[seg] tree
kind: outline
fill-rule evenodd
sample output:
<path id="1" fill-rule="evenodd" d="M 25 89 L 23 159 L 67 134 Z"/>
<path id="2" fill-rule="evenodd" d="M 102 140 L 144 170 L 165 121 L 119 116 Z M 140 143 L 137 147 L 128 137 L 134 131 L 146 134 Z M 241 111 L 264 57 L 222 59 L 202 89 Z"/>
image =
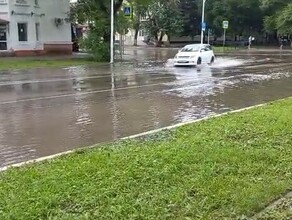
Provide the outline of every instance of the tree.
<path id="1" fill-rule="evenodd" d="M 283 35 L 287 34 L 292 35 L 292 3 L 290 3 L 280 12 L 276 18 L 276 28 L 278 29 L 278 33 Z M 292 47 L 292 43 L 291 41 L 291 45 Z"/>
<path id="2" fill-rule="evenodd" d="M 292 24 L 291 15 L 292 17 L 291 8 L 291 3 L 288 2 L 290 1 L 284 0 L 262 0 L 262 9 L 265 16 L 264 19 L 264 29 L 269 35 L 273 35 L 275 40 L 277 40 L 278 36 L 281 35 L 287 35 L 292 34 L 291 28 Z M 292 42 L 291 45 L 292 47 Z"/>
<path id="3" fill-rule="evenodd" d="M 216 32 L 221 34 L 223 30 L 222 25 L 223 20 L 228 20 L 230 25 L 229 32 L 234 34 L 236 40 L 238 35 L 247 35 L 260 32 L 262 29 L 262 15 L 260 7 L 261 5 L 260 0 L 246 0 L 242 1 L 234 0 L 212 0 L 208 1 L 206 13 L 207 15 L 207 19 L 211 24 L 211 25 L 216 31 Z"/>
<path id="4" fill-rule="evenodd" d="M 261 0 L 261 5 L 262 9 L 266 16 L 274 15 L 277 12 L 283 9 L 289 2 L 290 1 L 284 0 Z"/>
<path id="5" fill-rule="evenodd" d="M 146 29 L 150 36 L 154 37 L 156 41 L 156 46 L 162 46 L 163 35 L 167 35 L 169 40 L 172 36 L 179 35 L 182 31 L 183 21 L 180 8 L 179 7 L 178 1 L 174 0 L 169 1 L 167 0 L 159 0 L 154 2 L 148 7 L 147 14 L 147 20 L 144 25 L 145 29 Z"/>
<path id="6" fill-rule="evenodd" d="M 181 0 L 179 5 L 181 10 L 183 22 L 183 28 L 182 35 L 184 36 L 188 36 L 192 37 L 192 39 L 199 33 L 200 29 L 201 17 L 201 13 L 198 7 L 198 1 L 196 0 Z"/>
<path id="7" fill-rule="evenodd" d="M 95 60 L 109 60 L 110 42 L 110 0 L 77 0 L 77 2 L 72 5 L 71 10 L 71 20 L 77 21 L 79 23 L 88 23 L 90 31 L 89 32 L 88 38 L 84 40 L 83 44 L 88 51 L 94 54 Z M 114 5 L 114 13 L 116 16 L 122 5 L 123 0 L 115 0 Z"/>
<path id="8" fill-rule="evenodd" d="M 104 38 L 106 42 L 110 42 L 110 11 L 111 13 L 110 5 L 110 1 L 108 0 L 77 0 L 77 1 L 72 8 L 71 16 L 72 14 L 76 20 L 80 23 L 88 22 L 91 23 L 95 23 L 92 21 L 103 20 L 103 25 L 107 30 L 104 34 Z M 123 0 L 114 0 L 114 15 L 118 15 L 117 14 L 121 7 L 123 2 Z"/>
<path id="9" fill-rule="evenodd" d="M 128 0 L 133 12 L 131 16 L 131 28 L 135 31 L 134 36 L 134 46 L 137 46 L 137 40 L 139 31 L 141 28 L 141 18 L 146 16 L 147 9 L 153 0 Z"/>

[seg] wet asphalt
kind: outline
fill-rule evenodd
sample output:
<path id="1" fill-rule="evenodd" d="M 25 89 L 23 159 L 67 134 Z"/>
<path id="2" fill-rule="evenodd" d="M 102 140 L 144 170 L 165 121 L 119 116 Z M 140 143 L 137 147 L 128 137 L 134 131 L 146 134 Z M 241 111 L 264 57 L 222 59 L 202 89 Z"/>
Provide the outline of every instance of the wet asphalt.
<path id="1" fill-rule="evenodd" d="M 213 66 L 203 65 L 198 68 L 173 68 L 171 59 L 178 50 L 172 49 L 132 49 L 126 51 L 125 61 L 117 63 L 113 66 L 105 64 L 64 68 L 5 71 L 0 71 L 0 167 L 99 143 L 115 140 L 127 136 L 175 124 L 266 102 L 292 96 L 292 54 L 272 51 L 264 52 L 249 51 L 226 56 L 218 56 Z"/>

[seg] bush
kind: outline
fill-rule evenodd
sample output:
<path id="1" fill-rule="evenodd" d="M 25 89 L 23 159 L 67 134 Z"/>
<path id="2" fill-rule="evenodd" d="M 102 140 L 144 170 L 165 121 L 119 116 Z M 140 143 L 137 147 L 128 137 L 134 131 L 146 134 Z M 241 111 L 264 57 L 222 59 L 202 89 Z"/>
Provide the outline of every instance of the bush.
<path id="1" fill-rule="evenodd" d="M 87 52 L 93 55 L 93 59 L 96 61 L 108 61 L 110 58 L 110 47 L 109 43 L 104 41 L 102 36 L 100 36 L 99 31 L 92 28 L 89 32 L 87 38 L 83 39 L 81 43 L 82 47 L 86 49 Z"/>

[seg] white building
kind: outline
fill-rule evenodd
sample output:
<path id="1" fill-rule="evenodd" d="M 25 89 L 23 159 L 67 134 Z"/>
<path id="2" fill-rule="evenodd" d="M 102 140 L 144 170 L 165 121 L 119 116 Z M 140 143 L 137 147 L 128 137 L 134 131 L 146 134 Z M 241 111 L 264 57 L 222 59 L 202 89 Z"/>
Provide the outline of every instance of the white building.
<path id="1" fill-rule="evenodd" d="M 72 53 L 71 25 L 68 18 L 68 14 L 70 9 L 70 0 L 0 0 L 0 51 L 12 52 L 18 55 L 29 55 L 49 53 Z"/>

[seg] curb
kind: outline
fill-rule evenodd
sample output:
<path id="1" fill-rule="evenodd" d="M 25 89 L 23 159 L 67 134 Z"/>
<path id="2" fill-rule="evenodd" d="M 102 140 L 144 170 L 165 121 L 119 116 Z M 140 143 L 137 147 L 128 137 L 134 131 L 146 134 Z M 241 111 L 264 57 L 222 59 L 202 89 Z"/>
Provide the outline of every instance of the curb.
<path id="1" fill-rule="evenodd" d="M 214 118 L 221 117 L 225 115 L 236 113 L 260 107 L 267 105 L 272 102 L 268 102 L 266 103 L 260 104 L 240 109 L 227 112 L 219 114 L 212 115 L 202 118 L 186 122 L 180 123 L 173 125 L 141 133 L 118 139 L 121 140 L 127 140 L 136 138 L 152 134 L 157 133 L 164 130 L 169 130 L 177 128 L 183 126 L 202 121 L 206 121 L 206 120 Z M 31 164 L 54 159 L 59 157 L 65 155 L 71 154 L 76 152 L 79 150 L 89 149 L 105 143 L 99 143 L 99 144 L 89 147 L 81 148 L 77 148 L 73 150 L 71 150 L 48 156 L 42 157 L 35 159 L 6 166 L 2 167 L 0 167 L 0 172 L 2 172 L 12 168 L 20 167 Z M 276 101 L 280 101 L 285 99 L 280 99 Z"/>
<path id="2" fill-rule="evenodd" d="M 169 130 L 170 130 L 187 125 L 195 123 L 202 121 L 206 121 L 206 120 L 214 118 L 221 117 L 225 115 L 241 112 L 247 110 L 264 106 L 270 103 L 268 102 L 269 103 L 265 103 L 257 105 L 244 108 L 236 110 L 230 111 L 224 113 L 212 115 L 202 118 L 186 122 L 180 123 L 173 125 L 157 129 L 141 133 L 137 134 L 122 138 L 119 140 L 125 140 L 132 139 L 148 135 L 160 132 L 160 131 Z"/>

